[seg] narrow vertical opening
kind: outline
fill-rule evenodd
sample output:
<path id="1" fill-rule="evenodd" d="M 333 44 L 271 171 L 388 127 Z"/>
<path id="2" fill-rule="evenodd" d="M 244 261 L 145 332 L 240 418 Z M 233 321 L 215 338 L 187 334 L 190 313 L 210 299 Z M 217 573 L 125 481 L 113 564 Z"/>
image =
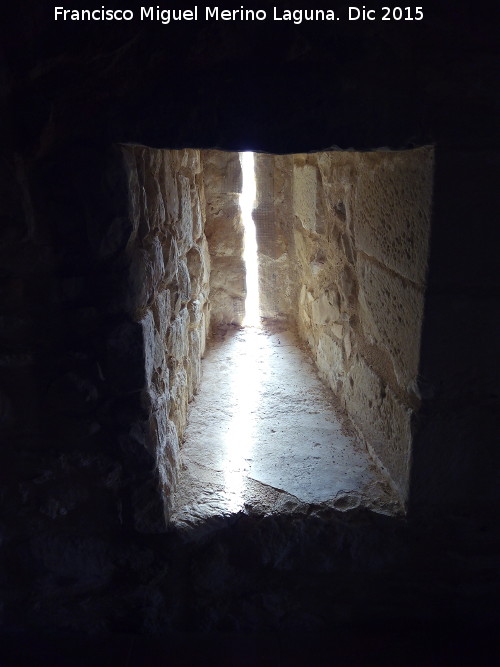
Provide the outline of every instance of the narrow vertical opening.
<path id="1" fill-rule="evenodd" d="M 253 152 L 242 152 L 240 156 L 242 171 L 242 192 L 240 196 L 240 204 L 242 220 L 244 231 L 244 250 L 243 255 L 246 271 L 246 290 L 244 326 L 260 327 L 260 311 L 256 230 L 252 215 L 256 197 L 256 189 L 254 156 Z"/>

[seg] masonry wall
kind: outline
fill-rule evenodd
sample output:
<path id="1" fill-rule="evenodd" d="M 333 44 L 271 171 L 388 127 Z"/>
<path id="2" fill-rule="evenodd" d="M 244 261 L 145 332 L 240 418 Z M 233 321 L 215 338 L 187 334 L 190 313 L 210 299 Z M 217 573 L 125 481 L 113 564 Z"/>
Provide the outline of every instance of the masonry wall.
<path id="1" fill-rule="evenodd" d="M 238 153 L 213 150 L 202 150 L 201 155 L 203 166 L 203 179 L 206 203 L 206 224 L 205 231 L 211 259 L 210 288 L 210 321 L 213 326 L 220 324 L 241 324 L 244 316 L 244 305 L 246 294 L 245 270 L 243 257 L 244 231 L 241 219 L 239 199 L 242 186 L 242 171 Z"/>
<path id="2" fill-rule="evenodd" d="M 260 228 L 261 284 L 269 314 L 280 312 L 295 320 L 300 335 L 309 345 L 321 375 L 339 397 L 378 465 L 385 470 L 404 501 L 408 497 L 412 435 L 412 420 L 421 405 L 417 381 L 430 226 L 433 168 L 433 148 L 423 148 L 404 152 L 379 151 L 366 153 L 338 151 L 282 156 L 257 155 L 257 175 L 264 187 L 255 212 L 256 224 Z"/>
<path id="3" fill-rule="evenodd" d="M 188 403 L 198 388 L 201 376 L 201 357 L 204 351 L 210 321 L 208 298 L 209 292 L 210 258 L 204 230 L 204 216 L 205 204 L 200 153 L 196 150 L 170 151 L 128 146 L 122 146 L 122 153 L 128 180 L 129 214 L 132 231 L 124 253 L 128 268 L 126 307 L 130 320 L 120 324 L 108 342 L 110 366 L 119 373 L 129 364 L 130 345 L 138 345 L 145 369 L 141 375 L 138 369 L 136 390 L 140 390 L 142 418 L 134 427 L 144 429 L 144 442 L 155 461 L 167 516 L 176 482 L 179 465 L 179 447 L 187 420 Z"/>
<path id="4" fill-rule="evenodd" d="M 255 154 L 256 200 L 253 213 L 258 251 L 258 261 L 260 304 L 261 315 L 266 318 L 295 319 L 296 293 L 296 283 L 291 266 L 291 251 L 293 247 L 293 233 L 291 224 L 291 200 L 292 190 L 291 171 L 286 167 L 291 163 L 288 156 L 283 157 L 266 154 Z"/>

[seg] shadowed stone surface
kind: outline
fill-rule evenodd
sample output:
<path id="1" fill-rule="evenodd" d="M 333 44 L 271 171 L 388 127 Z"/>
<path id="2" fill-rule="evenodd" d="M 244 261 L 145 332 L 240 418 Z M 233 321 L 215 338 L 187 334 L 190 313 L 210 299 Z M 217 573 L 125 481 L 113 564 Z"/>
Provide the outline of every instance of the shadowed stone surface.
<path id="1" fill-rule="evenodd" d="M 498 626 L 498 525 L 500 450 L 498 443 L 498 224 L 497 77 L 497 27 L 487 4 L 469 0 L 426 3 L 424 22 L 376 22 L 325 24 L 221 23 L 167 26 L 83 21 L 64 26 L 53 21 L 53 8 L 36 0 L 21 0 L 4 5 L 0 46 L 1 221 L 1 445 L 2 629 L 14 636 L 14 665 L 34 645 L 29 634 L 47 633 L 45 647 L 58 648 L 62 632 L 71 632 L 77 659 L 61 660 L 62 664 L 93 664 L 80 649 L 86 635 L 111 634 L 165 636 L 167 632 L 290 631 L 287 647 L 318 626 L 338 644 L 346 626 L 358 622 L 366 628 L 348 648 L 367 647 L 367 654 L 398 665 L 432 664 L 436 653 L 415 658 L 431 631 L 442 637 L 451 629 L 442 664 L 461 664 L 448 658 L 481 627 L 495 638 Z M 151 386 L 129 394 L 143 376 L 135 368 L 144 350 L 137 346 L 129 385 L 123 365 L 123 393 L 117 394 L 117 368 L 108 374 L 108 341 L 128 319 L 123 312 L 143 308 L 154 290 L 155 341 L 167 333 L 163 321 L 178 316 L 188 286 L 181 258 L 191 235 L 198 241 L 201 200 L 192 189 L 192 225 L 164 251 L 165 281 L 179 289 L 155 283 L 162 270 L 150 224 L 164 226 L 157 186 L 147 187 L 146 200 L 159 205 L 145 221 L 143 201 L 137 193 L 128 206 L 128 192 L 139 192 L 139 173 L 132 167 L 127 178 L 108 160 L 117 141 L 166 148 L 202 147 L 291 153 L 332 147 L 366 149 L 435 145 L 431 243 L 418 380 L 423 403 L 415 429 L 407 521 L 359 511 L 262 516 L 235 515 L 191 535 L 166 534 L 154 458 L 148 452 L 150 413 L 138 404 L 161 406 L 163 378 L 153 373 Z M 188 202 L 186 183 L 173 174 L 188 178 L 189 166 L 153 163 L 169 224 L 179 217 L 180 200 Z M 337 323 L 322 341 L 322 353 L 356 355 L 358 343 Z M 353 286 L 353 240 L 345 233 L 338 238 L 350 265 L 338 283 L 346 294 Z M 398 267 L 400 258 L 364 236 L 364 247 Z M 113 664 L 148 662 L 130 643 Z M 474 642 L 472 664 L 498 664 L 499 659 L 484 659 L 484 641 Z M 265 271 L 282 255 L 282 236 L 277 235 Z M 399 655 L 401 630 L 420 629 Z M 161 647 L 163 663 L 172 661 L 179 644 Z M 130 256 L 146 280 L 129 281 Z M 186 305 L 198 328 L 202 302 Z M 152 426 L 169 438 L 170 430 L 155 413 Z M 53 400 L 66 385 L 71 389 L 62 406 Z M 44 648 L 23 662 L 40 665 Z M 374 319 L 369 331 L 379 341 L 380 323 Z M 349 211 L 335 202 L 340 224 Z M 366 306 L 376 292 L 366 283 Z M 378 235 L 378 221 L 370 219 L 371 232 Z M 162 362 L 156 341 L 152 358 Z M 314 663 L 312 651 L 299 665 Z"/>

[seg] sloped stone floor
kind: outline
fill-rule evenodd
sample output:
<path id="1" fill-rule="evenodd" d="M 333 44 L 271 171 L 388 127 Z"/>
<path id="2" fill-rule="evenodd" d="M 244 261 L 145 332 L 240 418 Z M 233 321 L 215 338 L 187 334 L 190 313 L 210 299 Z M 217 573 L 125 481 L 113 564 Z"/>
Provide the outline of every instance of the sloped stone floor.
<path id="1" fill-rule="evenodd" d="M 203 362 L 203 376 L 200 391 L 190 406 L 189 419 L 182 451 L 182 470 L 174 503 L 172 525 L 195 525 L 207 519 L 241 512 L 261 515 L 293 512 L 308 505 L 343 510 L 367 508 L 386 514 L 399 514 L 401 509 L 386 480 L 375 467 L 362 443 L 356 437 L 347 419 L 335 404 L 335 396 L 319 379 L 312 360 L 301 346 L 294 332 L 271 321 L 262 327 L 222 327 L 214 335 Z"/>

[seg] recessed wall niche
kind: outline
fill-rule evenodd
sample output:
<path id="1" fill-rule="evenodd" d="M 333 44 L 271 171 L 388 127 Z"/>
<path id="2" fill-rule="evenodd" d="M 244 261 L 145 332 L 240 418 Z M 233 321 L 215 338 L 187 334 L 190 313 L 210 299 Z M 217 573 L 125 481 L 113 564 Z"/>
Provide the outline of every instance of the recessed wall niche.
<path id="1" fill-rule="evenodd" d="M 261 316 L 290 323 L 310 350 L 322 378 L 335 393 L 377 465 L 384 471 L 404 505 L 408 498 L 412 440 L 412 421 L 420 406 L 417 380 L 429 241 L 434 151 L 431 146 L 412 150 L 360 152 L 336 151 L 287 155 L 255 154 L 257 197 L 254 212 L 258 249 Z M 142 404 L 148 415 L 147 447 L 155 456 L 168 519 L 179 470 L 179 456 L 191 397 L 199 390 L 201 361 L 212 328 L 222 324 L 240 325 L 244 317 L 245 273 L 243 258 L 243 229 L 240 216 L 241 168 L 238 153 L 209 150 L 159 150 L 129 145 L 120 147 L 128 177 L 130 219 L 134 231 L 128 245 L 129 267 L 128 292 L 130 316 L 140 325 L 145 364 Z"/>

